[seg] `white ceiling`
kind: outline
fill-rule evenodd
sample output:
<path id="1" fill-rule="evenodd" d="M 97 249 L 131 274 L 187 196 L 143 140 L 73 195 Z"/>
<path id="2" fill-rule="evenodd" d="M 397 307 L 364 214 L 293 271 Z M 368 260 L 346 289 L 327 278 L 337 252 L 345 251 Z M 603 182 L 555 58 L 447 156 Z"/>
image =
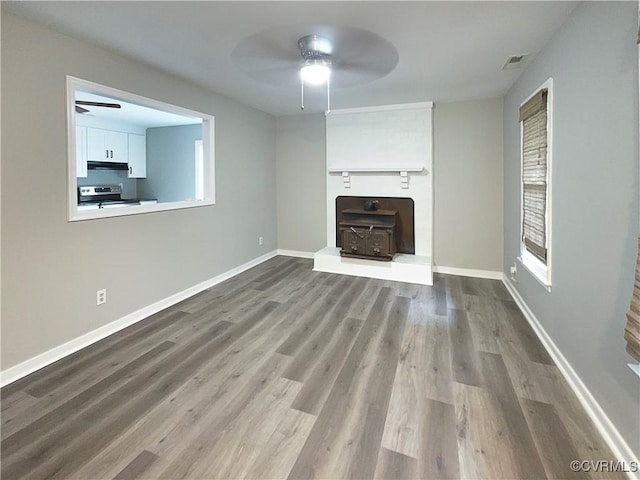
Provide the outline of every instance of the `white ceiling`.
<path id="1" fill-rule="evenodd" d="M 75 100 L 109 103 L 117 103 L 121 108 L 111 108 L 94 106 L 80 105 L 83 108 L 90 111 L 77 115 L 110 121 L 124 123 L 145 128 L 184 125 L 202 124 L 202 118 L 190 117 L 179 115 L 173 113 L 128 102 L 121 99 L 110 96 L 104 96 L 76 89 Z"/>
<path id="2" fill-rule="evenodd" d="M 234 61 L 232 52 L 244 39 L 265 32 L 283 31 L 283 41 L 314 32 L 315 28 L 347 27 L 369 31 L 391 43 L 398 52 L 398 65 L 387 75 L 364 84 L 332 90 L 332 108 L 341 108 L 425 101 L 445 102 L 503 96 L 519 75 L 522 69 L 502 71 L 502 66 L 509 55 L 529 53 L 528 63 L 572 12 L 578 2 L 521 1 L 473 2 L 387 1 L 362 2 L 350 1 L 221 2 L 213 1 L 188 2 L 180 1 L 71 2 L 63 1 L 29 2 L 3 2 L 3 9 L 70 35 L 92 42 L 195 82 L 217 92 L 275 115 L 300 114 L 300 89 L 289 84 L 273 85 L 247 75 Z M 305 112 L 324 111 L 324 90 L 305 92 Z"/>

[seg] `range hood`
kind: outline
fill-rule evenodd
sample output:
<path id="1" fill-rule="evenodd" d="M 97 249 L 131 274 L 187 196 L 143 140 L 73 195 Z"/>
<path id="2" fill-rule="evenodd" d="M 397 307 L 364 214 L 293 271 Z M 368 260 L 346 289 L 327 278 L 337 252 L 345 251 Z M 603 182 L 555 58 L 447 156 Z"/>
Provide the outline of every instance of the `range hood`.
<path id="1" fill-rule="evenodd" d="M 88 170 L 129 170 L 128 163 L 105 162 L 103 161 L 88 161 L 87 166 Z"/>

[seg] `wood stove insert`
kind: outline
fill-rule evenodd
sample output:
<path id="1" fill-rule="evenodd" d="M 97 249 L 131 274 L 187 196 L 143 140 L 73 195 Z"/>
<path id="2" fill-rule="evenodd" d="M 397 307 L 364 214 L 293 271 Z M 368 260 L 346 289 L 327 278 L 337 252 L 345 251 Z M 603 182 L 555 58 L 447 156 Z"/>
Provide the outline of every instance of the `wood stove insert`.
<path id="1" fill-rule="evenodd" d="M 341 248 L 341 256 L 390 261 L 396 253 L 415 254 L 414 217 L 414 202 L 411 198 L 395 197 L 337 196 L 336 201 L 336 246 Z"/>
<path id="2" fill-rule="evenodd" d="M 370 210 L 364 209 L 347 209 L 342 211 L 343 220 L 339 222 L 339 226 L 342 240 L 341 256 L 371 259 L 386 261 L 391 261 L 397 250 L 396 246 L 397 220 L 398 210 Z"/>

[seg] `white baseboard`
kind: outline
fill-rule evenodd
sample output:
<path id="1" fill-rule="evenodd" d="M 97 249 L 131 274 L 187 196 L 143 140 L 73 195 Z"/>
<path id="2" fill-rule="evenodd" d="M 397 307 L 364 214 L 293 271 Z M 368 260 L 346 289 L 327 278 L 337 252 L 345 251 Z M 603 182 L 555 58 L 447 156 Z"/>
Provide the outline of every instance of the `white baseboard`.
<path id="1" fill-rule="evenodd" d="M 123 329 L 196 294 L 276 256 L 278 252 L 274 250 L 214 277 L 138 310 L 110 323 L 47 351 L 10 368 L 0 372 L 0 386 L 5 386 L 27 375 Z"/>
<path id="2" fill-rule="evenodd" d="M 568 361 L 554 342 L 510 281 L 507 277 L 503 276 L 502 281 L 517 304 L 534 331 L 565 378 L 589 416 L 617 459 L 623 462 L 628 468 L 632 465 L 639 465 L 638 460 L 629 446 Z M 638 480 L 637 472 L 627 472 L 628 478 Z"/>
<path id="3" fill-rule="evenodd" d="M 453 275 L 470 277 L 501 280 L 503 279 L 503 273 L 496 271 L 481 270 L 452 267 L 434 265 L 433 270 L 434 273 L 449 274 Z"/>
<path id="4" fill-rule="evenodd" d="M 278 255 L 303 258 L 312 259 L 314 258 L 314 253 L 312 252 L 299 251 L 293 250 L 279 249 L 276 251 Z"/>

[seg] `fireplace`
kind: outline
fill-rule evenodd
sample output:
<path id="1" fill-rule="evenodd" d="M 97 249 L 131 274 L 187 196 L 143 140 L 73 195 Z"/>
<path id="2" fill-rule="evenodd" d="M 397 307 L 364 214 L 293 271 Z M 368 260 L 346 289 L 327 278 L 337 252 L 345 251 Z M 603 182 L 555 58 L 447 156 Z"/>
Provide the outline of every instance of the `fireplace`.
<path id="1" fill-rule="evenodd" d="M 357 173 L 349 187 L 345 187 L 343 174 L 327 173 L 327 246 L 314 253 L 314 270 L 335 273 L 429 285 L 433 285 L 431 254 L 432 250 L 433 200 L 431 176 L 427 171 L 413 173 L 408 185 L 402 183 L 402 176 L 386 172 Z M 373 201 L 378 201 L 376 212 L 369 210 Z"/>
<path id="2" fill-rule="evenodd" d="M 432 103 L 380 106 L 333 111 L 326 119 L 326 246 L 314 253 L 314 270 L 318 271 L 429 285 L 433 284 L 433 215 L 434 211 L 433 172 Z M 377 213 L 365 207 L 365 201 L 378 201 Z"/>

